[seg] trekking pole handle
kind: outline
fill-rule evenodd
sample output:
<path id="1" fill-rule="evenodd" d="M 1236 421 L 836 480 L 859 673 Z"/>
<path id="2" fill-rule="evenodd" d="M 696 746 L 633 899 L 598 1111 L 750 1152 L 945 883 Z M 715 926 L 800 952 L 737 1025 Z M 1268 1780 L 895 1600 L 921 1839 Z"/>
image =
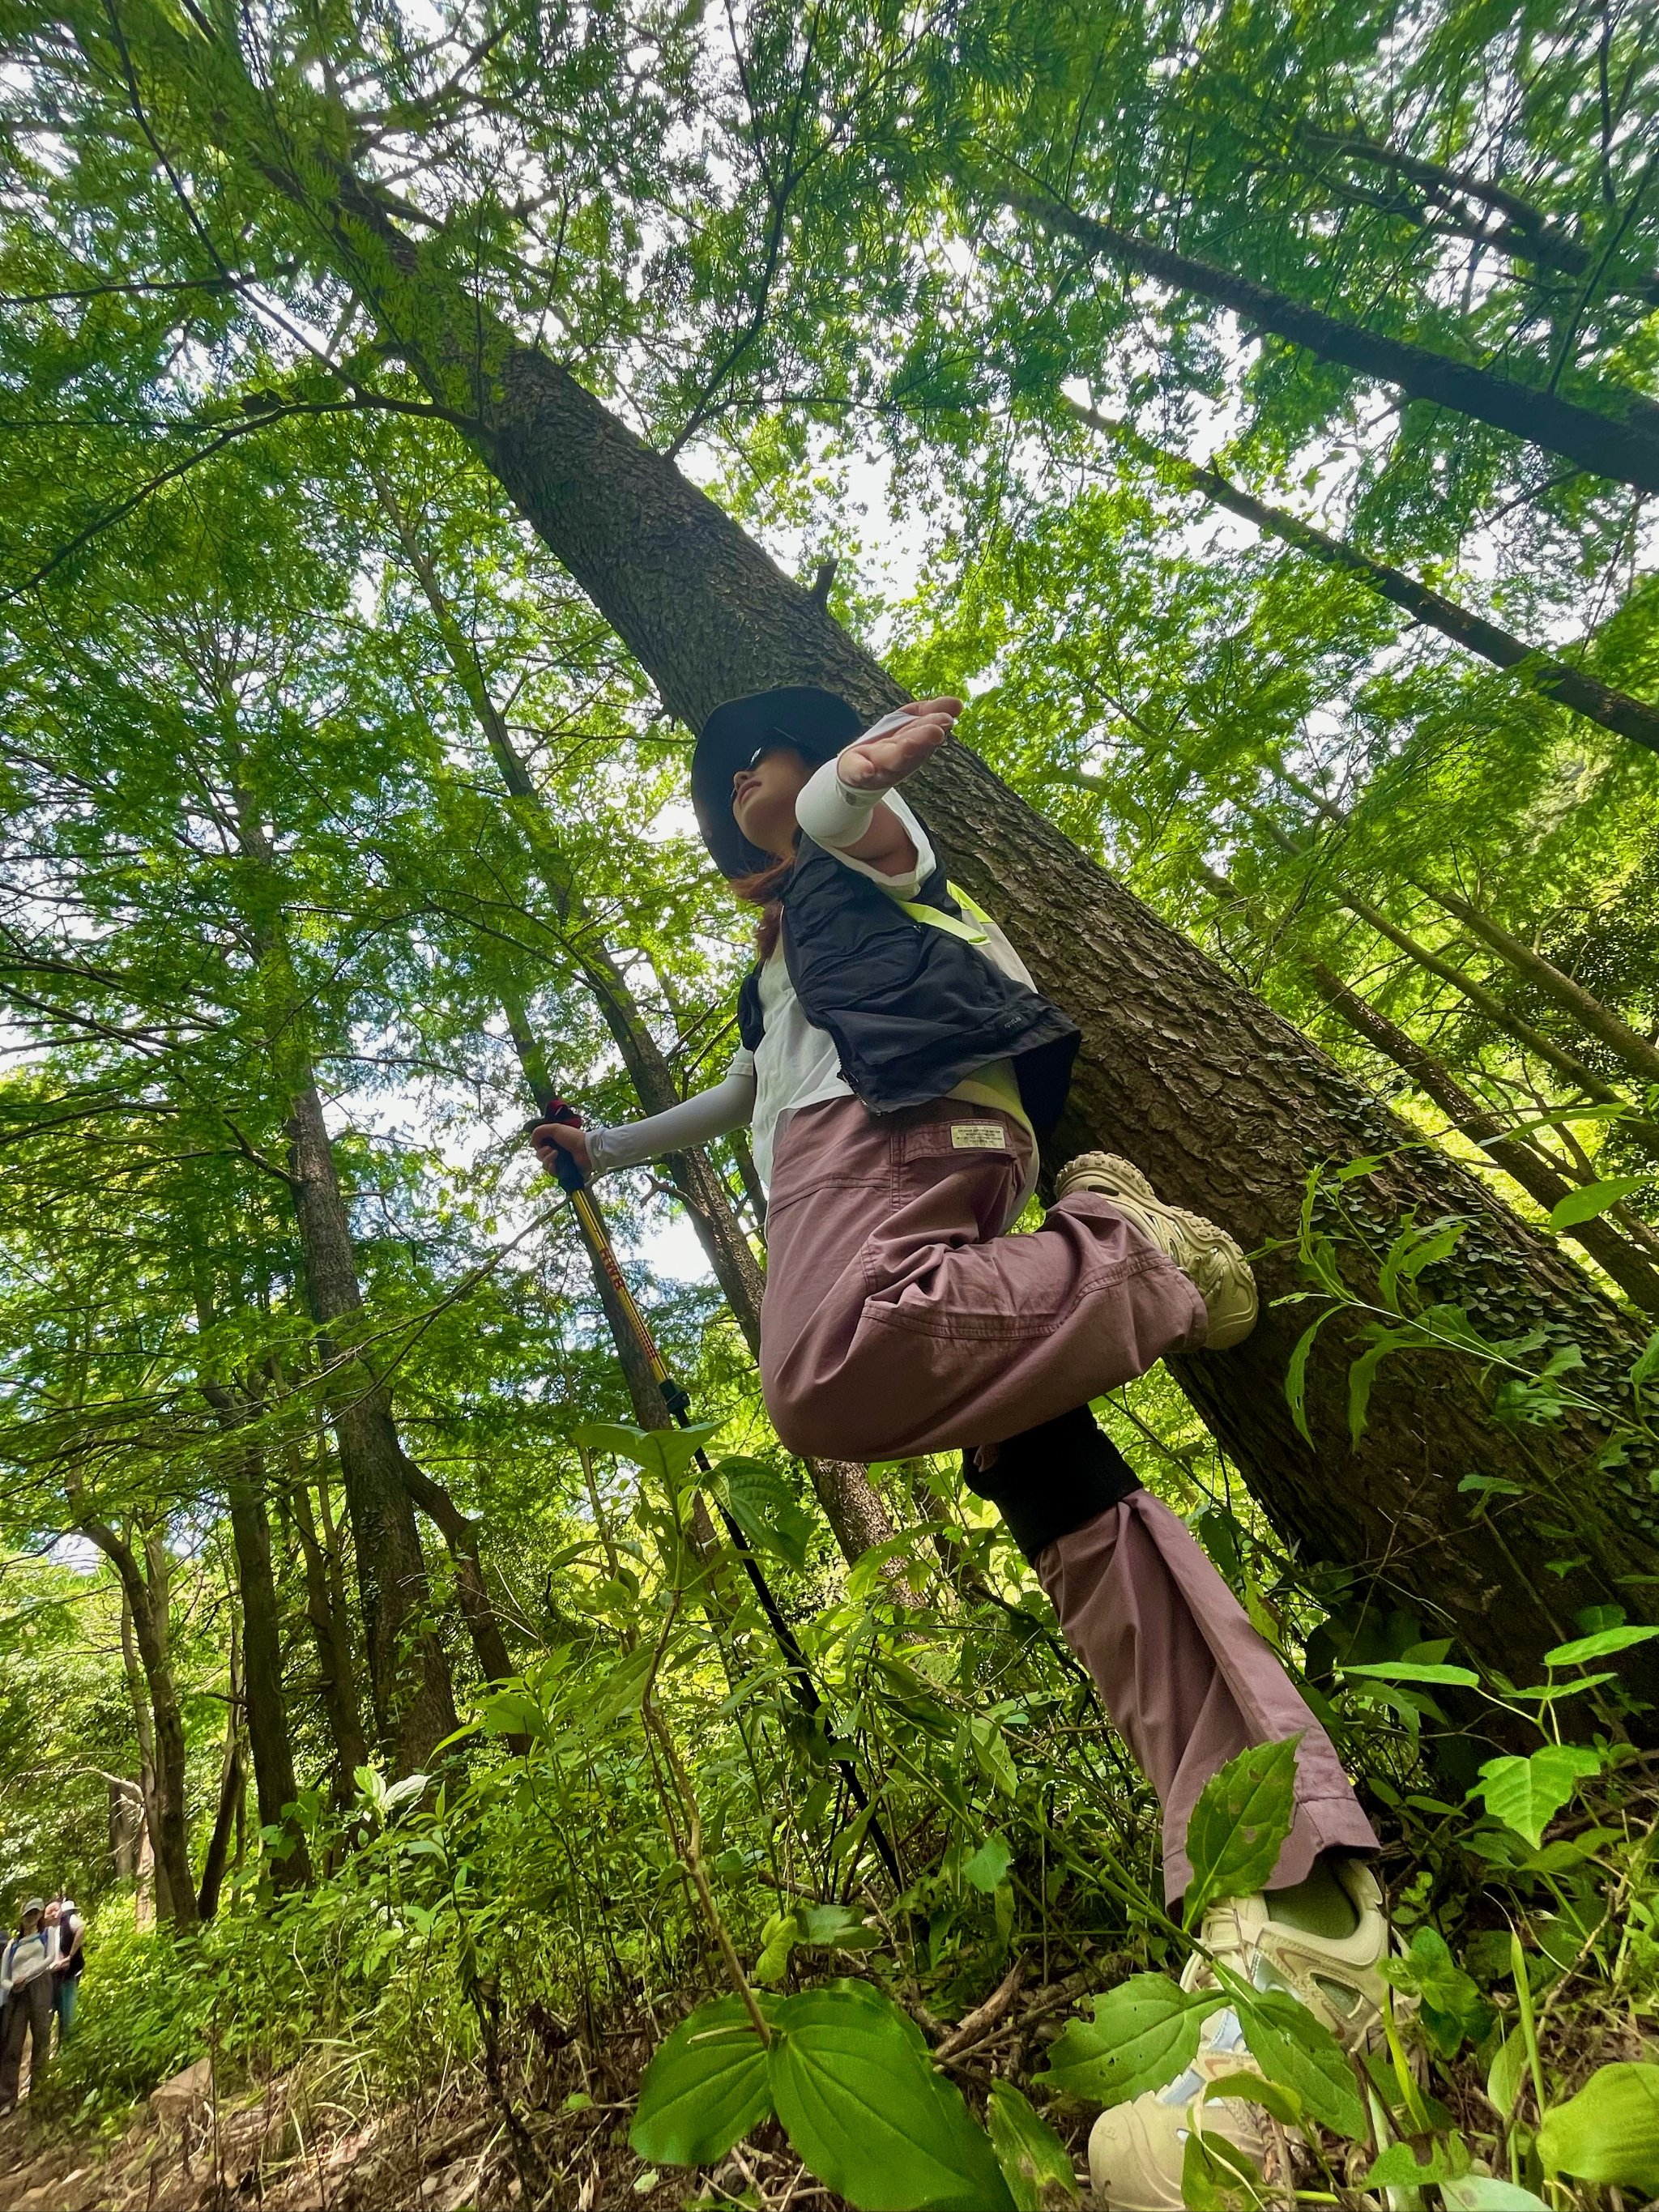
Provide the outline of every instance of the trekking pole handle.
<path id="1" fill-rule="evenodd" d="M 532 1129 L 549 1124 L 556 1124 L 580 1128 L 584 1126 L 580 1115 L 562 1097 L 554 1096 L 539 1102 L 541 1110 Z M 585 1188 L 586 1179 L 574 1156 L 560 1147 L 552 1165 L 552 1171 L 562 1188 L 572 1195 Z"/>

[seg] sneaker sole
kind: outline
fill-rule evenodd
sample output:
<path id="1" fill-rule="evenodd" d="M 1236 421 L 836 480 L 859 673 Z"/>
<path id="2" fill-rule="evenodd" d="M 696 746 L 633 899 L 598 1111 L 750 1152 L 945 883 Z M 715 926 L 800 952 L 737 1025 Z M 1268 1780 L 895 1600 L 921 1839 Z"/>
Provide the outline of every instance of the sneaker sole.
<path id="1" fill-rule="evenodd" d="M 1125 1216 L 1195 1282 L 1206 1305 L 1208 1324 L 1204 1349 L 1220 1352 L 1241 1343 L 1252 1331 L 1259 1315 L 1259 1301 L 1253 1273 L 1235 1238 L 1206 1217 L 1170 1206 L 1158 1197 L 1146 1176 L 1121 1156 L 1094 1152 L 1079 1156 L 1061 1170 L 1056 1182 L 1057 1198 L 1080 1189 L 1108 1196 L 1119 1205 Z"/>

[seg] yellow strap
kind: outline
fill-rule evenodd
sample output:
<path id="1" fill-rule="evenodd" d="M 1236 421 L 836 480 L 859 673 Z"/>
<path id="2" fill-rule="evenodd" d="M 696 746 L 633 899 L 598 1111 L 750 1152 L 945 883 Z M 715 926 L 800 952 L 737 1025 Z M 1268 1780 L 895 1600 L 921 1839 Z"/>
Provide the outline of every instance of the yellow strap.
<path id="1" fill-rule="evenodd" d="M 954 884 L 947 884 L 947 891 L 972 919 L 965 921 L 923 902 L 900 900 L 896 902 L 914 919 L 981 948 L 989 942 L 988 933 L 983 926 L 991 918 Z"/>

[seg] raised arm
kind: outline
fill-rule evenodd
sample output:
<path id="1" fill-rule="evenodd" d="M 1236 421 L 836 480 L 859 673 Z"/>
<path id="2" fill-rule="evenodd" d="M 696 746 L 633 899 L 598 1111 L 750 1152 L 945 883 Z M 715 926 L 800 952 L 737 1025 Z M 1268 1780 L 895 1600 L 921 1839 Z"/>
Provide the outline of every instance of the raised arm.
<path id="1" fill-rule="evenodd" d="M 813 774 L 797 798 L 796 819 L 803 831 L 817 843 L 833 848 L 896 878 L 908 874 L 917 865 L 916 851 L 902 821 L 881 802 L 883 794 L 907 777 L 945 740 L 962 707 L 959 699 L 943 697 L 914 703 L 880 721 Z"/>

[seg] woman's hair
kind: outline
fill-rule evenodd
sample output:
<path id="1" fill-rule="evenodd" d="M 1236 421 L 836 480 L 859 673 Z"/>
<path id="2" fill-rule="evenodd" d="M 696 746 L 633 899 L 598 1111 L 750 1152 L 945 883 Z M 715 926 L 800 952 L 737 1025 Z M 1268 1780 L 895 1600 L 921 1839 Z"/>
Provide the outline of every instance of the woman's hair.
<path id="1" fill-rule="evenodd" d="M 769 958 L 778 942 L 781 923 L 781 890 L 795 865 L 795 854 L 774 861 L 769 866 L 730 879 L 732 891 L 738 899 L 760 907 L 755 940 L 757 958 L 763 962 Z"/>

